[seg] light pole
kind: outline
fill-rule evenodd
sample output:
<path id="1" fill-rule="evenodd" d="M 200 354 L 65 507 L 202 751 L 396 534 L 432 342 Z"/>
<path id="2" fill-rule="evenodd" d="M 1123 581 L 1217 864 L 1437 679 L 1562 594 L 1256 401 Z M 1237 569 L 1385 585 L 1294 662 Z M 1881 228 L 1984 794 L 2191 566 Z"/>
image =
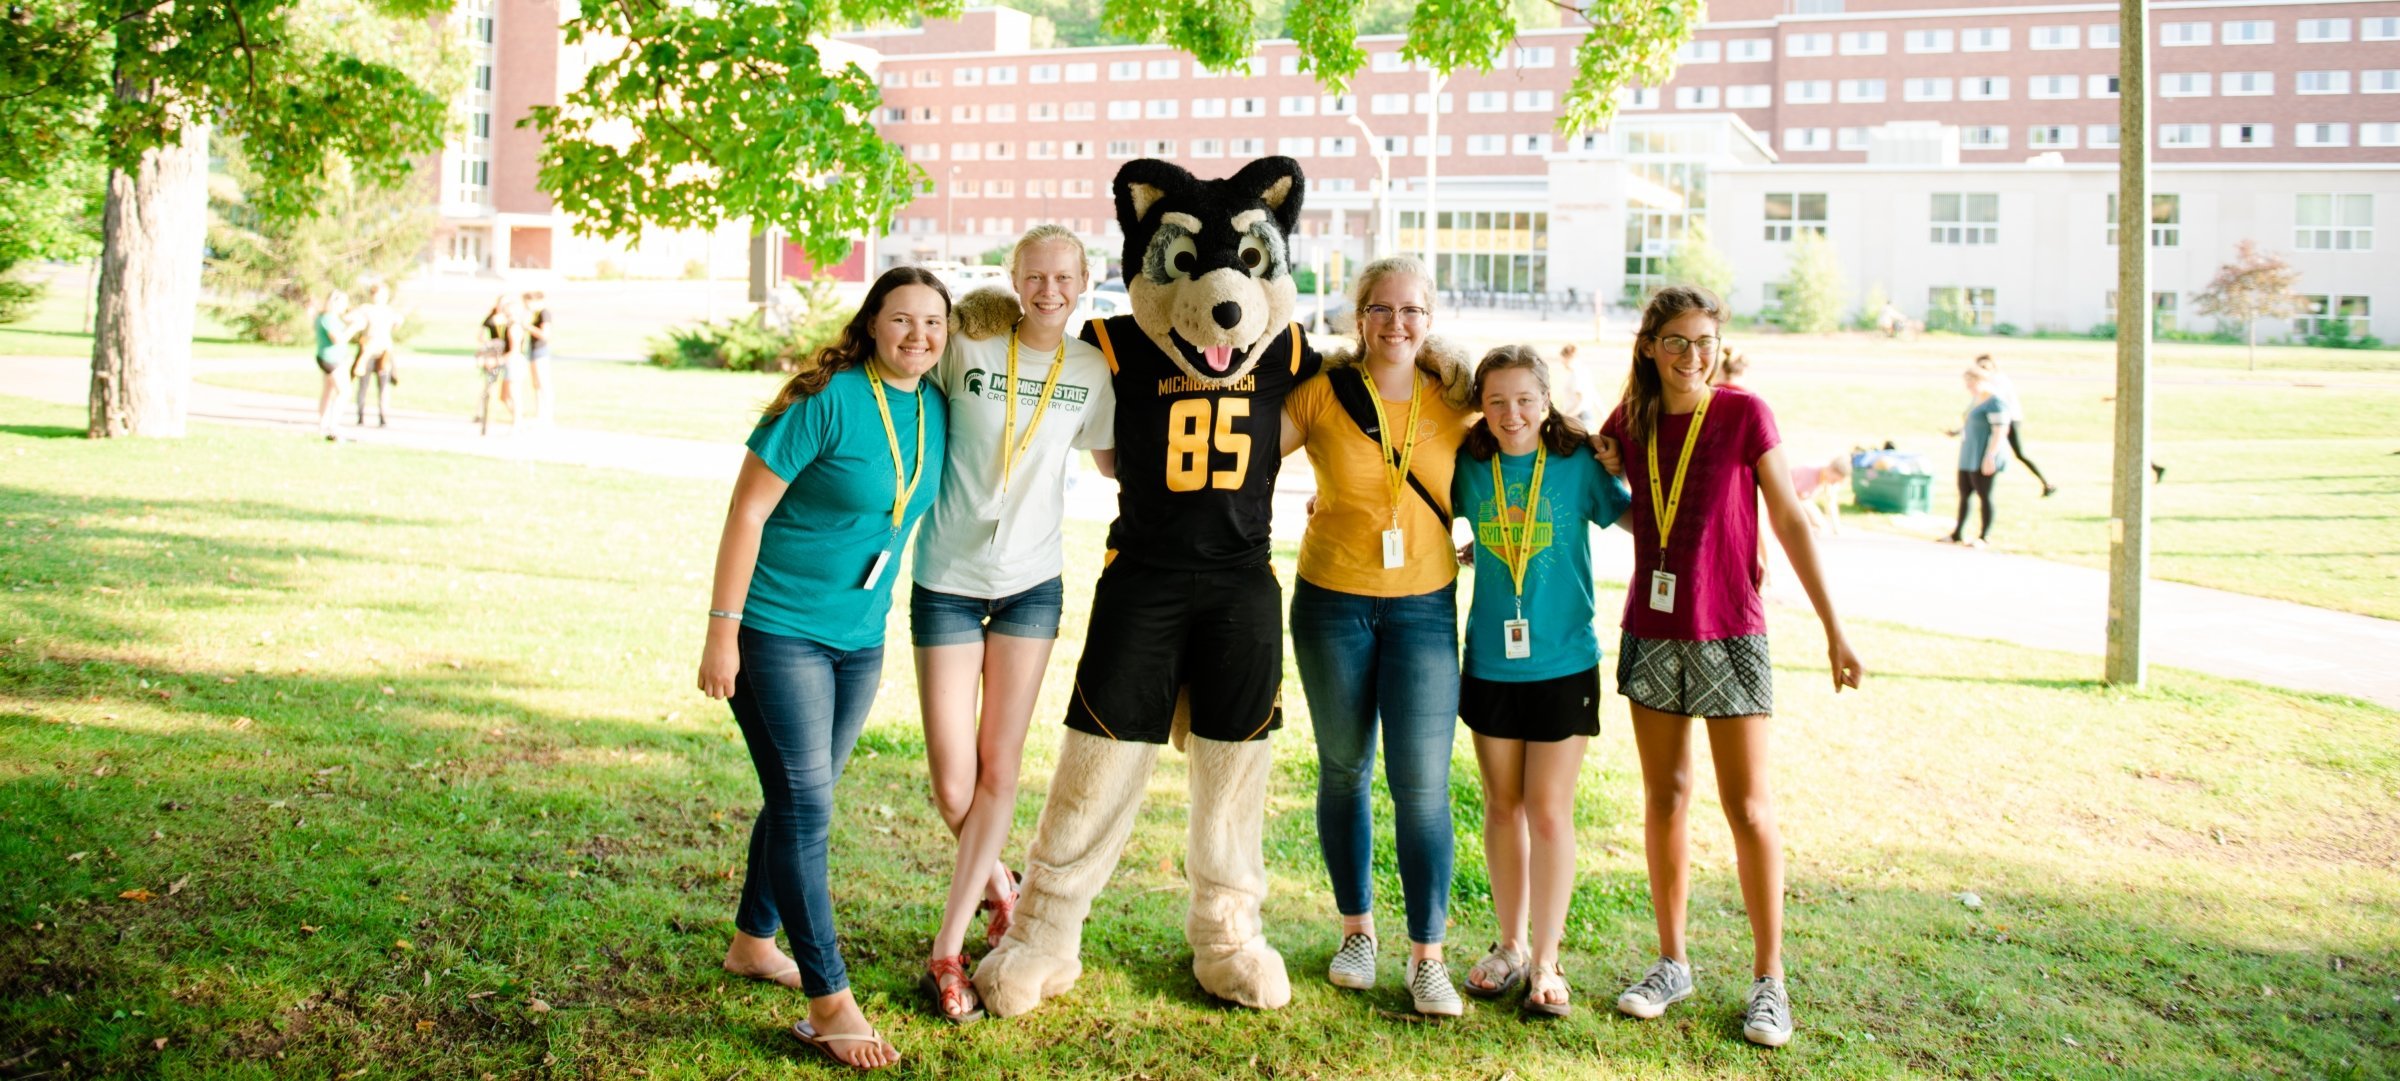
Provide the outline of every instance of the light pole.
<path id="1" fill-rule="evenodd" d="M 947 181 L 944 188 L 945 206 L 943 255 L 945 261 L 954 262 L 953 244 L 953 207 L 955 191 L 961 169 L 955 164 L 949 167 Z"/>
<path id="2" fill-rule="evenodd" d="M 1423 231 L 1425 265 L 1430 273 L 1436 269 L 1437 234 L 1435 230 L 1436 218 L 1436 196 L 1438 149 L 1438 120 L 1440 113 L 1440 93 L 1447 77 L 1437 72 L 1429 72 L 1429 90 L 1427 96 L 1426 192 Z"/>
<path id="3" fill-rule="evenodd" d="M 1389 219 L 1391 174 L 1389 154 L 1361 116 L 1354 109 L 1347 119 L 1360 130 L 1378 166 L 1379 174 L 1375 206 L 1375 224 L 1371 250 L 1373 259 L 1382 259 L 1390 253 L 1395 244 Z"/>

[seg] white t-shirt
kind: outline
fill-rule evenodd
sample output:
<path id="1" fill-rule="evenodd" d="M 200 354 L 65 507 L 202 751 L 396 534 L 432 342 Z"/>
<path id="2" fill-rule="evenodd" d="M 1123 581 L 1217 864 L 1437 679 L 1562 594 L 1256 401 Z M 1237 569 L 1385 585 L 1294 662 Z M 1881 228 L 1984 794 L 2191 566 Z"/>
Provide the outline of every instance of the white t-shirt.
<path id="1" fill-rule="evenodd" d="M 1024 591 L 1062 573 L 1061 537 L 1066 472 L 1076 451 L 1114 449 L 1114 398 L 1105 358 L 1094 346 L 1065 337 L 1065 358 L 1047 410 L 1003 495 L 1000 484 L 1002 434 L 1006 421 L 1008 335 L 977 341 L 953 334 L 941 361 L 928 376 L 950 402 L 948 448 L 938 500 L 919 530 L 913 571 L 916 584 L 942 593 L 992 600 Z M 1056 351 L 1019 347 L 1016 440 L 1024 440 Z"/>

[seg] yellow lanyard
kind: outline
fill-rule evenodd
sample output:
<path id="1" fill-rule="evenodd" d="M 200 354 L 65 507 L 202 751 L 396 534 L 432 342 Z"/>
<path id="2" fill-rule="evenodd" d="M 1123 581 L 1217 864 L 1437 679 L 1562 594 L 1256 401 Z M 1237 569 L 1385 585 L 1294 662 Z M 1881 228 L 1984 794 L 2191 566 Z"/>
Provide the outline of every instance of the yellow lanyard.
<path id="1" fill-rule="evenodd" d="M 897 533 L 902 527 L 907 506 L 922 477 L 925 462 L 924 445 L 925 430 L 924 407 L 924 388 L 921 380 L 916 391 L 916 459 L 913 472 L 904 469 L 900 445 L 881 379 L 871 359 L 865 366 L 871 389 L 885 431 L 895 472 L 895 500 L 891 514 L 893 531 Z"/>
<path id="2" fill-rule="evenodd" d="M 1507 498 L 1501 470 L 1501 454 L 1496 451 L 1491 461 L 1494 494 L 1497 505 L 1497 533 L 1500 544 L 1494 547 L 1510 573 L 1521 619 L 1525 578 L 1534 552 L 1532 540 L 1538 520 L 1541 498 L 1541 489 L 1546 463 L 1546 448 L 1537 443 L 1529 488 L 1526 512 L 1512 539 Z"/>
<path id="3" fill-rule="evenodd" d="M 1409 411 L 1407 418 L 1407 441 L 1399 452 L 1394 452 L 1390 430 L 1381 395 L 1373 378 L 1362 365 L 1358 370 L 1374 408 L 1378 427 L 1378 440 L 1387 474 L 1387 490 L 1393 526 L 1398 527 L 1401 492 L 1406 482 L 1417 436 L 1422 398 L 1423 382 L 1412 369 L 1410 373 L 1412 385 Z"/>
<path id="4" fill-rule="evenodd" d="M 1687 475 L 1687 470 L 1713 395 L 1712 389 L 1698 403 L 1681 449 L 1671 488 L 1661 497 L 1655 427 L 1645 448 L 1648 468 L 1648 485 L 1652 497 L 1662 568 L 1671 530 L 1675 522 Z"/>
<path id="5" fill-rule="evenodd" d="M 1012 477 L 1014 464 L 1026 454 L 1042 420 L 1060 377 L 1066 352 L 1066 343 L 1063 333 L 1045 380 L 1037 406 L 1022 437 L 1013 442 L 1019 396 L 1017 379 L 1019 339 L 1012 331 L 1007 350 L 1007 384 L 1005 422 L 1001 442 L 1002 460 L 999 487 L 1004 494 Z"/>

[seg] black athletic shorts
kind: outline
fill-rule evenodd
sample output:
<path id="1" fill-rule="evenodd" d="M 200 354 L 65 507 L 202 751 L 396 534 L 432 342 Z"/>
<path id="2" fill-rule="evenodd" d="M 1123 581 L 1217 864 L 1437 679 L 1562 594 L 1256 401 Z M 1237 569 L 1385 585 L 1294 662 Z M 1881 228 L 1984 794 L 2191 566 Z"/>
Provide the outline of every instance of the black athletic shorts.
<path id="1" fill-rule="evenodd" d="M 1551 679 L 1517 682 L 1486 680 L 1467 675 L 1461 679 L 1460 717 L 1469 729 L 1486 737 L 1534 742 L 1558 742 L 1570 736 L 1598 736 L 1599 730 L 1598 705 L 1601 693 L 1597 666 L 1581 672 Z"/>
<path id="2" fill-rule="evenodd" d="M 1197 572 L 1140 567 L 1119 558 L 1104 570 L 1096 587 L 1086 641 L 1078 666 L 1066 723 L 1072 729 L 1119 741 L 1165 743 L 1169 737 L 1178 690 L 1188 682 L 1191 696 L 1191 729 L 1200 737 L 1222 742 L 1256 741 L 1282 724 L 1279 694 L 1283 663 L 1280 585 L 1269 566 Z"/>

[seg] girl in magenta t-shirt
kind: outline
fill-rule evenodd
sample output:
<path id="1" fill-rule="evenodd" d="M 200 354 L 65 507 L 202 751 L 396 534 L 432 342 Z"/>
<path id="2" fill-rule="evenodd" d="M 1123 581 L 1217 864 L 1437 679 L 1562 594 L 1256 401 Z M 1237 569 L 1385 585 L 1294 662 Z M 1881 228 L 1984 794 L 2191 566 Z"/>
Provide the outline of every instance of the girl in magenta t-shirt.
<path id="1" fill-rule="evenodd" d="M 1834 614 L 1771 412 L 1761 398 L 1735 386 L 1710 387 L 1723 313 L 1714 297 L 1696 288 L 1670 287 L 1660 291 L 1646 308 L 1623 398 L 1601 430 L 1615 445 L 1634 500 L 1625 522 L 1635 537 L 1636 563 L 1627 598 L 1617 668 L 1617 689 L 1629 700 L 1645 788 L 1645 838 L 1661 959 L 1617 1000 L 1622 1013 L 1650 1019 L 1693 992 L 1684 938 L 1688 875 L 1686 811 L 1690 795 L 1690 718 L 1705 718 L 1754 940 L 1754 975 L 1745 1010 L 1744 1036 L 1756 1043 L 1780 1047 L 1791 1035 L 1791 1014 L 1780 961 L 1782 858 L 1768 779 L 1768 724 L 1773 702 L 1765 620 L 1757 583 L 1760 500 L 1823 625 L 1836 689 L 1858 686 L 1861 668 Z"/>

